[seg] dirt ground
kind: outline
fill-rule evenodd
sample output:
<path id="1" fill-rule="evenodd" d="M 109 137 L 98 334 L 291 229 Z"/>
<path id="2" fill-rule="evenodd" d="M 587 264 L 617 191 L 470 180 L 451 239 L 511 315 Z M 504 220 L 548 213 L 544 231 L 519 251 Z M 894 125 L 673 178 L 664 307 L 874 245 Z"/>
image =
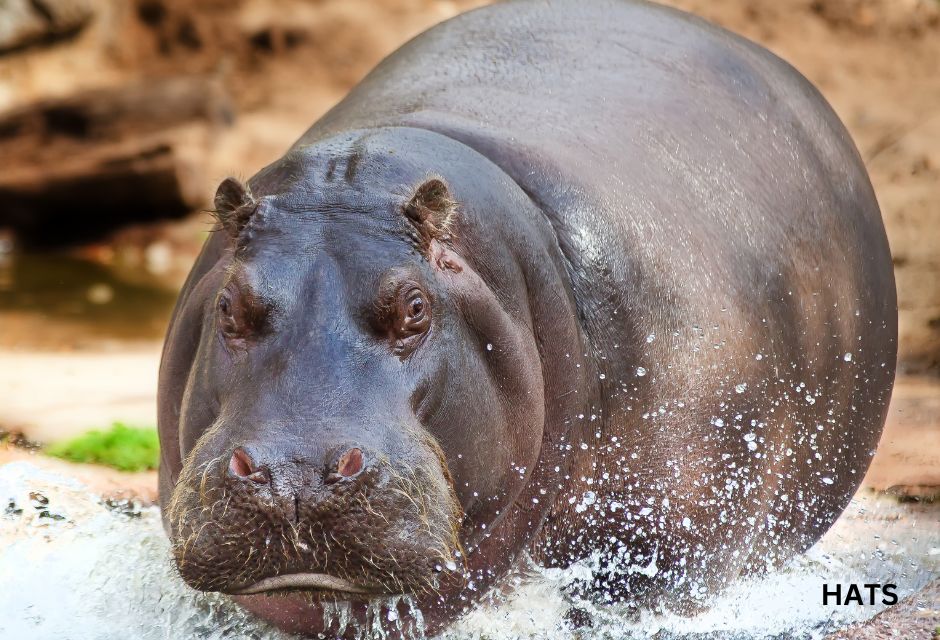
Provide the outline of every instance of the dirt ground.
<path id="1" fill-rule="evenodd" d="M 869 621 L 855 625 L 829 636 L 824 640 L 884 640 L 890 638 L 904 638 L 912 640 L 935 640 L 940 634 L 940 584 L 940 580 L 932 583 L 921 591 L 888 608 Z"/>

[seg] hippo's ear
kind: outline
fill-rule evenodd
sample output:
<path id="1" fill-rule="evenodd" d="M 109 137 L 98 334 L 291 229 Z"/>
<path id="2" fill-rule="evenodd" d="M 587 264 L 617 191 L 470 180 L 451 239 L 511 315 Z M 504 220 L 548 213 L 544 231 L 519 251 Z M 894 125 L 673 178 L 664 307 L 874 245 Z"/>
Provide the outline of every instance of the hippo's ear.
<path id="1" fill-rule="evenodd" d="M 417 232 L 417 237 L 423 248 L 427 249 L 432 240 L 445 238 L 449 235 L 450 227 L 456 213 L 457 203 L 452 197 L 448 187 L 441 177 L 430 177 L 415 189 L 414 193 L 403 207 L 403 213 Z"/>
<path id="2" fill-rule="evenodd" d="M 257 204 L 248 187 L 235 178 L 228 177 L 219 186 L 214 199 L 215 215 L 224 229 L 226 229 L 233 238 L 238 236 L 253 213 Z"/>

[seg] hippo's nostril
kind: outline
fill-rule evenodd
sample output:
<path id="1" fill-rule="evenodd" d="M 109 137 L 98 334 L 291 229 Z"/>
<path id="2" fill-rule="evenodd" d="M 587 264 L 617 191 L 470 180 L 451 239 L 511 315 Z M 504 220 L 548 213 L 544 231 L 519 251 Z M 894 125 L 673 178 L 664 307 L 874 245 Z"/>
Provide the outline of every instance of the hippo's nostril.
<path id="1" fill-rule="evenodd" d="M 243 479 L 247 479 L 260 484 L 267 482 L 267 476 L 261 469 L 257 467 L 249 454 L 243 448 L 236 448 L 233 452 L 229 466 L 230 471 L 236 476 Z"/>
<path id="2" fill-rule="evenodd" d="M 348 478 L 356 475 L 363 469 L 363 460 L 362 451 L 358 448 L 351 448 L 341 457 L 337 465 L 337 473 L 344 478 Z"/>

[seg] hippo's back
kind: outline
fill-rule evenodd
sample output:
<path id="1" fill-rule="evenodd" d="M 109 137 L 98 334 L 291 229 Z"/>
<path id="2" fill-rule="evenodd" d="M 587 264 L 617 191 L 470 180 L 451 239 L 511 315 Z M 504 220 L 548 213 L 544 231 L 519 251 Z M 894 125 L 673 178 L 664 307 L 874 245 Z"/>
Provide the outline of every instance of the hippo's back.
<path id="1" fill-rule="evenodd" d="M 297 142 L 305 145 L 344 130 L 389 126 L 412 126 L 442 132 L 471 146 L 502 168 L 525 190 L 551 221 L 570 266 L 576 296 L 581 300 L 614 296 L 659 317 L 646 326 L 640 319 L 633 330 L 647 333 L 693 321 L 704 327 L 713 308 L 747 307 L 748 314 L 794 325 L 809 307 L 852 302 L 852 313 L 824 319 L 851 341 L 870 322 L 896 324 L 896 300 L 890 255 L 879 210 L 866 171 L 844 127 L 815 88 L 785 62 L 755 44 L 683 12 L 648 3 L 622 0 L 588 2 L 525 0 L 494 5 L 464 14 L 423 33 L 389 57 Z M 606 342 L 602 326 L 610 323 L 582 308 L 595 344 Z M 893 367 L 894 344 L 872 357 Z"/>
<path id="2" fill-rule="evenodd" d="M 627 268 L 622 274 L 634 283 L 651 261 L 680 273 L 676 286 L 693 293 L 714 285 L 714 277 L 773 279 L 781 269 L 859 252 L 865 256 L 843 270 L 842 287 L 856 281 L 883 293 L 894 287 L 880 214 L 866 172 L 845 129 L 817 91 L 794 69 L 762 48 L 688 14 L 657 5 L 628 1 L 522 1 L 499 4 L 461 15 L 422 34 L 388 58 L 299 141 L 308 144 L 340 131 L 385 126 L 412 126 L 450 135 L 481 152 L 515 179 L 551 219 L 578 276 Z M 726 275 L 730 253 L 749 265 Z M 876 314 L 893 311 L 895 301 L 884 295 Z M 598 236 L 603 235 L 606 257 L 589 255 L 599 247 Z"/>

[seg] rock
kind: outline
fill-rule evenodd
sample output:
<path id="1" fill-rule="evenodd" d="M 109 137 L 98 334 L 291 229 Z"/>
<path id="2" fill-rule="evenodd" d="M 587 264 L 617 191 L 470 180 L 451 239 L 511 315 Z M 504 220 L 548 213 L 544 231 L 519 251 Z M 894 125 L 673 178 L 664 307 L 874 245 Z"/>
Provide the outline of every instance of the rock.
<path id="1" fill-rule="evenodd" d="M 8 52 L 36 44 L 50 42 L 69 37 L 79 32 L 93 17 L 94 12 L 91 0 L 5 0 L 0 6 L 0 53 Z"/>

